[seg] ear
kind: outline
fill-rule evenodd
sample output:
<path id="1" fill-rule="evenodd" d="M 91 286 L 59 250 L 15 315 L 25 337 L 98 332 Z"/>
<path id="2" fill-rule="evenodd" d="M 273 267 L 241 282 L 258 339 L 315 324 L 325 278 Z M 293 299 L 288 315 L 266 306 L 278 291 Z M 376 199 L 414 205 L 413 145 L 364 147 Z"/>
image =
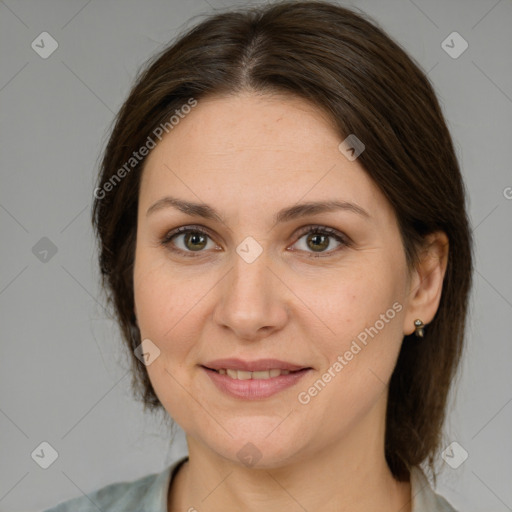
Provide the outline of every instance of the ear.
<path id="1" fill-rule="evenodd" d="M 426 325 L 432 321 L 438 309 L 442 293 L 443 282 L 448 261 L 449 249 L 449 241 L 447 235 L 442 231 L 437 231 L 425 236 L 425 245 L 420 254 L 420 260 L 412 274 L 409 280 L 408 294 L 406 302 L 408 303 L 404 319 L 403 331 L 406 336 L 415 332 L 414 320 L 419 319 Z"/>

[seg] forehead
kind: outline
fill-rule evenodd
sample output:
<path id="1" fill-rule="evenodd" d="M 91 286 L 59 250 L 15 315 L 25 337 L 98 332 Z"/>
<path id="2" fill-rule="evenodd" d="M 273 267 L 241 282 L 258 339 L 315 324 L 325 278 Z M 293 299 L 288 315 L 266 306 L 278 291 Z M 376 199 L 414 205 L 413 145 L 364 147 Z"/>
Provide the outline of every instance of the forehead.
<path id="1" fill-rule="evenodd" d="M 335 149 L 340 141 L 333 128 L 329 126 L 326 116 L 318 109 L 301 99 L 294 96 L 272 95 L 262 95 L 254 93 L 244 93 L 225 97 L 214 96 L 198 101 L 197 105 L 174 126 L 148 158 L 147 167 L 164 152 L 173 152 L 173 157 L 179 162 L 211 161 L 221 163 L 231 158 L 239 160 L 245 156 L 250 161 L 256 154 L 260 168 L 268 161 L 279 162 L 279 156 L 284 162 L 290 160 L 299 160 L 305 156 L 313 159 L 319 151 L 326 152 L 330 147 Z"/>
<path id="2" fill-rule="evenodd" d="M 325 198 L 356 201 L 367 210 L 390 209 L 378 188 L 357 161 L 350 161 L 337 149 L 342 140 L 323 111 L 298 97 L 277 95 L 271 96 L 252 93 L 244 93 L 236 96 L 214 97 L 202 100 L 165 135 L 146 159 L 141 188 L 141 203 L 158 200 L 165 192 L 177 196 L 177 191 L 191 200 L 198 200 L 228 207 L 243 197 L 243 204 L 255 208 L 252 213 L 260 211 L 263 203 L 270 208 L 273 203 L 281 205 L 296 202 L 302 198 L 311 201 Z"/>

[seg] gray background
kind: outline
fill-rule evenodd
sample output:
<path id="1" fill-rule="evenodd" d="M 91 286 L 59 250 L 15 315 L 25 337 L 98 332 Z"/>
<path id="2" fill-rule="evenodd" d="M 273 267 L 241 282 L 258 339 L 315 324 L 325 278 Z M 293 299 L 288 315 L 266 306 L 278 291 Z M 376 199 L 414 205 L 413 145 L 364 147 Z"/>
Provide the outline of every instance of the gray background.
<path id="1" fill-rule="evenodd" d="M 94 244 L 89 219 L 94 179 L 98 161 L 112 119 L 127 94 L 138 67 L 180 31 L 194 23 L 192 16 L 243 2 L 205 0 L 189 1 L 42 1 L 0 0 L 1 67 L 0 94 L 2 121 L 0 216 L 2 237 L 0 287 L 1 328 L 0 387 L 0 511 L 36 511 L 110 483 L 159 471 L 186 451 L 181 432 L 171 447 L 164 420 L 143 415 L 141 406 L 130 397 L 128 365 L 115 325 L 106 315 L 98 282 Z M 438 488 L 460 511 L 512 511 L 512 399 L 510 318 L 512 314 L 511 237 L 512 188 L 512 2 L 508 0 L 388 0 L 343 2 L 363 9 L 408 51 L 428 73 L 434 84 L 453 135 L 469 195 L 469 211 L 476 241 L 476 269 L 467 339 L 468 347 L 446 426 L 449 440 L 456 440 L 470 455 L 456 470 L 443 463 Z M 45 440 L 58 451 L 58 459 L 46 470 L 35 463 L 30 454 Z M 44 60 L 30 46 L 41 32 L 48 31 L 60 46 L 51 56 Z M 455 30 L 470 44 L 467 50 L 454 60 L 440 44 Z M 32 248 L 45 236 L 58 248 L 55 255 Z"/>

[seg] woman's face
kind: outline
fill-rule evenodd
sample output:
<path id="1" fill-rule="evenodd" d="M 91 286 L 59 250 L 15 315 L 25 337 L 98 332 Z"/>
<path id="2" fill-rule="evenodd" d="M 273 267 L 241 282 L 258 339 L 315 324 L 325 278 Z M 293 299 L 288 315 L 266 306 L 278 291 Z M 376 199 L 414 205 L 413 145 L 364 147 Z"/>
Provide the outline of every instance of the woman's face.
<path id="1" fill-rule="evenodd" d="M 163 406 L 196 444 L 229 460 L 271 468 L 355 441 L 383 435 L 387 385 L 395 365 L 404 333 L 412 333 L 414 319 L 407 314 L 409 283 L 405 257 L 394 212 L 385 198 L 356 160 L 349 160 L 338 148 L 342 141 L 318 110 L 299 99 L 245 94 L 201 100 L 162 140 L 147 157 L 140 190 L 134 281 L 136 314 L 149 364 L 146 368 L 155 391 Z M 356 205 L 342 208 L 301 208 L 305 203 L 335 202 Z M 202 208 L 173 206 L 177 201 L 199 203 Z M 178 227 L 190 230 L 172 234 Z"/>

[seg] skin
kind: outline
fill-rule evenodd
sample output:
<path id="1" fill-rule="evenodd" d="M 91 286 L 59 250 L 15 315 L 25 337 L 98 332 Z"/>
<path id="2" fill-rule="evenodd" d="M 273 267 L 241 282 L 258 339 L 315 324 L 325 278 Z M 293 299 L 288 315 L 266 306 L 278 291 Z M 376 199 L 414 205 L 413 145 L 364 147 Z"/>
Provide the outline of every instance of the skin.
<path id="1" fill-rule="evenodd" d="M 384 459 L 384 431 L 388 384 L 405 334 L 412 334 L 416 317 L 428 325 L 438 308 L 447 259 L 448 240 L 442 231 L 430 236 L 430 248 L 416 269 L 409 274 L 393 208 L 356 160 L 350 162 L 338 149 L 341 139 L 324 115 L 304 100 L 294 97 L 243 92 L 235 96 L 205 98 L 166 135 L 147 158 L 140 189 L 134 281 L 136 315 L 143 339 L 151 339 L 161 353 L 146 369 L 161 404 L 186 433 L 190 460 L 180 468 L 170 487 L 168 510 L 320 511 L 410 511 L 411 485 L 395 481 Z M 271 397 L 259 400 L 231 398 L 217 389 L 199 365 L 224 356 L 251 360 L 272 357 L 313 368 L 299 383 Z M 307 405 L 299 402 L 297 396 L 316 382 L 366 327 L 372 326 L 396 301 L 403 307 Z M 316 214 L 273 225 L 273 215 L 280 209 L 302 202 L 329 199 L 349 201 L 367 210 L 369 218 L 344 210 Z M 191 216 L 167 206 L 146 214 L 154 203 L 166 196 L 205 203 L 218 210 L 224 222 Z M 298 229 L 312 225 L 329 226 L 350 237 L 347 247 L 330 236 L 328 246 L 320 250 Z M 200 251 L 182 234 L 162 245 L 165 235 L 178 227 L 200 225 L 210 232 Z M 258 241 L 263 253 L 249 264 L 235 250 L 248 235 Z M 250 441 L 262 455 L 256 465 L 247 467 L 236 453 Z M 171 245 L 194 256 L 190 257 L 169 250 Z"/>

